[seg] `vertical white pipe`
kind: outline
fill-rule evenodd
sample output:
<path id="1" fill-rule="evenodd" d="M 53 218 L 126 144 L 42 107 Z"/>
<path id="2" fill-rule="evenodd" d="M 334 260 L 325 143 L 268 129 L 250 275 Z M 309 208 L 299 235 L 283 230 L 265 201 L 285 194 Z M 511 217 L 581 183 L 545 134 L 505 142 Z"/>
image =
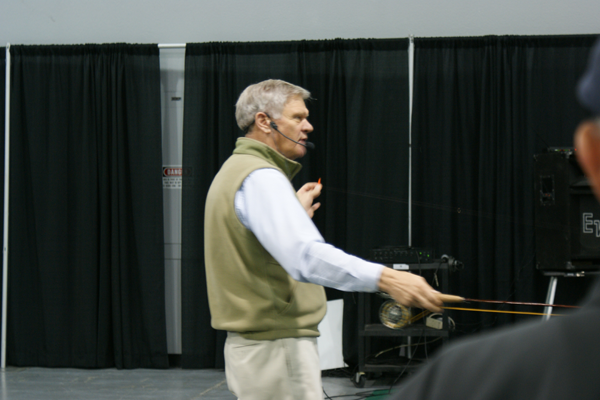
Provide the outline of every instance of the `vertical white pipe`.
<path id="1" fill-rule="evenodd" d="M 409 119 L 408 142 L 408 157 L 409 161 L 408 176 L 408 246 L 412 248 L 412 116 L 413 92 L 414 46 L 414 38 L 411 34 L 409 37 L 408 62 L 409 100 Z M 412 336 L 407 336 L 407 355 L 410 361 L 412 359 L 414 354 L 412 350 Z"/>
<path id="2" fill-rule="evenodd" d="M 6 366 L 6 350 L 7 316 L 7 307 L 8 253 L 8 230 L 9 180 L 9 162 L 10 114 L 10 68 L 11 64 L 10 53 L 10 43 L 6 44 L 6 71 L 5 94 L 5 160 L 4 183 L 4 223 L 3 246 L 3 265 L 2 298 L 2 319 L 1 358 L 0 366 L 3 371 Z"/>
<path id="3" fill-rule="evenodd" d="M 409 121 L 408 144 L 408 157 L 409 161 L 408 174 L 408 246 L 412 246 L 412 117 L 413 95 L 414 60 L 414 38 L 412 35 L 408 37 L 410 41 L 408 54 L 409 94 Z"/>

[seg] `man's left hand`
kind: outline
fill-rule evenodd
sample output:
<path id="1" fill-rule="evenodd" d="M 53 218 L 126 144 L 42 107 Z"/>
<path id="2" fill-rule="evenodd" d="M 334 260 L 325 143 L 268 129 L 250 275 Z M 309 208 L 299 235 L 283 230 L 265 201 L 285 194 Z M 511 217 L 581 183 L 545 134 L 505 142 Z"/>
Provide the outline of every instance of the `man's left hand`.
<path id="1" fill-rule="evenodd" d="M 322 205 L 318 202 L 313 204 L 314 200 L 321 195 L 322 184 L 315 182 L 309 182 L 304 185 L 297 191 L 297 195 L 302 205 L 307 212 L 310 218 L 313 218 L 315 211 Z"/>

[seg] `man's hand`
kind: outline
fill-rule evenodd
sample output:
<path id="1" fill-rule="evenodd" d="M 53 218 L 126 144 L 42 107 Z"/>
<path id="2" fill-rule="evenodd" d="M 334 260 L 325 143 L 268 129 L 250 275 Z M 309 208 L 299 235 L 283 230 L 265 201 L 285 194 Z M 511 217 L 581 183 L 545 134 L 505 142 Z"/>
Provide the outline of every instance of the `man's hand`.
<path id="1" fill-rule="evenodd" d="M 321 183 L 311 182 L 304 185 L 297 191 L 297 195 L 302 205 L 307 212 L 310 218 L 313 218 L 315 211 L 320 207 L 320 203 L 313 204 L 314 199 L 320 196 L 322 187 Z"/>
<path id="2" fill-rule="evenodd" d="M 436 291 L 420 276 L 408 272 L 398 271 L 385 267 L 382 272 L 379 283 L 379 288 L 384 292 L 390 295 L 394 300 L 403 305 L 410 307 L 412 306 L 427 309 L 433 312 L 441 312 L 443 303 L 440 297 L 440 293 Z"/>

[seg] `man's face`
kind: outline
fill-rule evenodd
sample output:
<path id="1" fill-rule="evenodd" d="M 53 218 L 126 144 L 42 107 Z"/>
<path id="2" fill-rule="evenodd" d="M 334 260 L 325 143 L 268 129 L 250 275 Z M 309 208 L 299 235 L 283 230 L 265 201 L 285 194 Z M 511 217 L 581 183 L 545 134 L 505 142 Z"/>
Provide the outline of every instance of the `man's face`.
<path id="1" fill-rule="evenodd" d="M 287 102 L 282 112 L 282 116 L 274 121 L 277 125 L 280 132 L 292 139 L 305 144 L 308 138 L 308 134 L 313 131 L 313 127 L 307 120 L 309 113 L 304 101 L 301 97 L 292 97 Z M 307 150 L 304 146 L 295 143 L 276 132 L 273 137 L 278 151 L 283 155 L 291 160 L 295 160 L 302 157 L 306 154 Z"/>

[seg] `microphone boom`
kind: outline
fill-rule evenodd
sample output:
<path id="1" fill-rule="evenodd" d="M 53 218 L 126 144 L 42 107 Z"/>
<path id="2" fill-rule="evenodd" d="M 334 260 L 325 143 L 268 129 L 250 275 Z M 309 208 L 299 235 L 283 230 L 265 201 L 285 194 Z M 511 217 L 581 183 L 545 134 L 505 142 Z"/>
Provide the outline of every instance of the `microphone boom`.
<path id="1" fill-rule="evenodd" d="M 280 131 L 279 130 L 276 123 L 272 121 L 271 120 L 270 125 L 271 127 L 287 139 L 306 148 L 313 150 L 315 147 L 314 143 L 310 142 L 307 141 L 306 144 L 302 143 L 291 138 L 287 136 Z"/>

